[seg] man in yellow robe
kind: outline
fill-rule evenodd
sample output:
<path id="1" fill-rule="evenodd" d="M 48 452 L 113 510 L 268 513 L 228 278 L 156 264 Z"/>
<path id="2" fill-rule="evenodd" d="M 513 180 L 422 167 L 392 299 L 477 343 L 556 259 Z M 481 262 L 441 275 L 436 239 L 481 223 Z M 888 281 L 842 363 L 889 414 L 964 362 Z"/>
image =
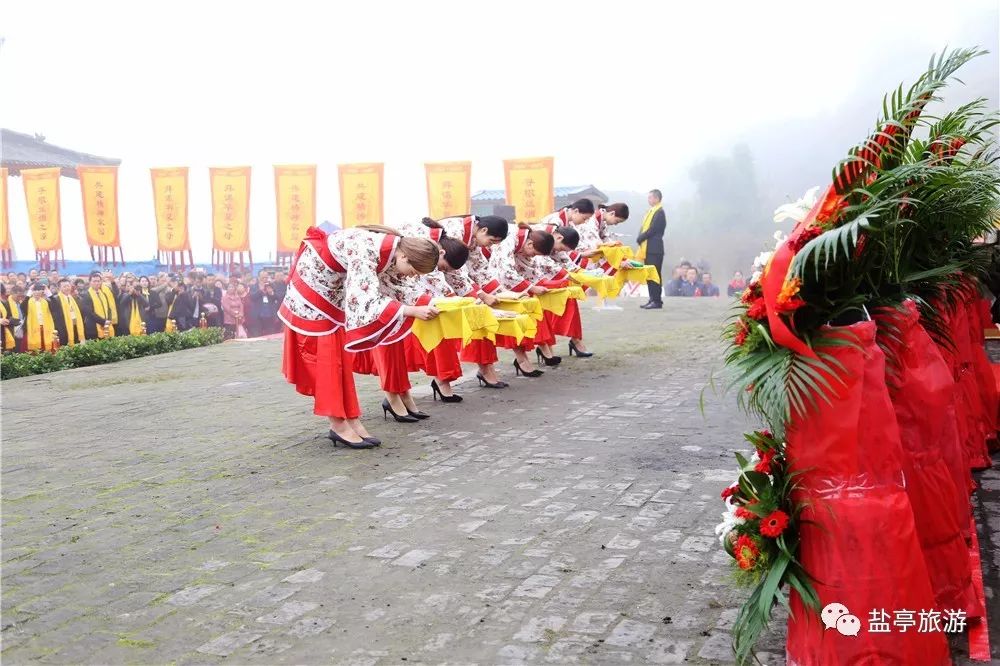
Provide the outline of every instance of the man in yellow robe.
<path id="1" fill-rule="evenodd" d="M 56 335 L 54 323 L 48 301 L 44 296 L 45 286 L 40 283 L 35 283 L 32 288 L 32 296 L 27 302 L 25 309 L 25 323 L 27 342 L 27 348 L 28 352 L 49 351 L 53 346 L 53 339 Z"/>
<path id="2" fill-rule="evenodd" d="M 103 283 L 101 273 L 94 271 L 90 276 L 90 286 L 81 298 L 81 305 L 84 316 L 84 327 L 86 340 L 94 340 L 115 336 L 115 325 L 118 320 L 118 315 L 115 295 L 109 287 Z"/>
<path id="3" fill-rule="evenodd" d="M 61 345 L 66 346 L 71 346 L 85 341 L 84 320 L 83 312 L 77 297 L 72 294 L 73 288 L 71 281 L 65 277 L 58 281 L 58 292 L 49 299 L 50 308 Z"/>

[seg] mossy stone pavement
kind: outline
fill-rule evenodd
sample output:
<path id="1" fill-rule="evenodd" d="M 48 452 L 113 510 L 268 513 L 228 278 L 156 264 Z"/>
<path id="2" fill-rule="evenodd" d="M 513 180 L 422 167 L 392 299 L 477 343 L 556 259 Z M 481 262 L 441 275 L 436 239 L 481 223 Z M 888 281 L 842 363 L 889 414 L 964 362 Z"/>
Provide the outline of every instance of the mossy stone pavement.
<path id="1" fill-rule="evenodd" d="M 639 311 L 636 301 L 621 301 L 622 311 L 583 310 L 588 340 L 597 357 L 570 358 L 538 379 L 513 379 L 509 353 L 500 354 L 511 388 L 498 392 L 462 382 L 463 404 L 445 405 L 431 401 L 425 376 L 412 374 L 419 403 L 433 417 L 414 426 L 382 421 L 376 380 L 358 379 L 368 427 L 386 443 L 372 452 L 334 448 L 325 437 L 325 424 L 280 376 L 281 341 L 235 343 L 2 383 L 3 662 L 8 663 L 106 664 L 728 663 L 731 625 L 743 594 L 729 586 L 728 561 L 712 531 L 722 509 L 718 492 L 734 475 L 733 449 L 742 449 L 740 433 L 750 425 L 730 397 L 701 392 L 720 362 L 719 326 L 729 306 L 724 300 L 668 300 L 664 311 Z M 781 623 L 763 645 L 765 664 L 783 664 Z"/>

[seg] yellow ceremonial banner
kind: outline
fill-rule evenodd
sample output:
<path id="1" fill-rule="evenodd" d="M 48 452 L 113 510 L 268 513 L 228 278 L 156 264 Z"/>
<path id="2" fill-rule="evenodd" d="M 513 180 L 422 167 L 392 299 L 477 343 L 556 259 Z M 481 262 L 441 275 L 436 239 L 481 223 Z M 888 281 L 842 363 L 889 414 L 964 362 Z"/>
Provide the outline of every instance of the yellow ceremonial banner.
<path id="1" fill-rule="evenodd" d="M 151 173 L 157 233 L 158 252 L 172 252 L 190 250 L 188 232 L 188 167 L 174 167 L 172 168 L 150 168 Z"/>
<path id="2" fill-rule="evenodd" d="M 515 217 L 517 222 L 533 223 L 554 210 L 553 166 L 555 158 L 549 157 L 504 160 L 506 203 L 515 207 Z"/>
<path id="3" fill-rule="evenodd" d="M 232 168 L 210 168 L 210 172 L 213 214 L 213 249 L 223 252 L 242 252 L 250 250 L 249 237 L 249 219 L 250 167 L 234 167 Z"/>
<path id="4" fill-rule="evenodd" d="M 344 164 L 338 165 L 343 228 L 373 224 L 383 224 L 383 163 L 367 163 L 365 164 Z"/>
<path id="5" fill-rule="evenodd" d="M 429 212 L 430 217 L 436 220 L 467 214 L 471 211 L 471 162 L 443 162 L 441 163 L 425 163 L 426 178 Z"/>
<path id="6" fill-rule="evenodd" d="M 8 187 L 8 168 L 0 168 L 0 251 L 8 251 L 12 249 L 9 226 Z"/>
<path id="7" fill-rule="evenodd" d="M 81 187 L 85 225 L 88 244 L 92 247 L 120 247 L 119 231 L 117 186 L 118 182 L 118 166 L 77 166 L 77 172 Z"/>
<path id="8" fill-rule="evenodd" d="M 21 174 L 25 193 L 29 223 L 36 252 L 50 252 L 62 249 L 59 180 L 61 171 L 59 167 L 21 170 Z"/>
<path id="9" fill-rule="evenodd" d="M 277 208 L 277 252 L 296 253 L 308 227 L 316 225 L 316 165 L 274 165 Z"/>

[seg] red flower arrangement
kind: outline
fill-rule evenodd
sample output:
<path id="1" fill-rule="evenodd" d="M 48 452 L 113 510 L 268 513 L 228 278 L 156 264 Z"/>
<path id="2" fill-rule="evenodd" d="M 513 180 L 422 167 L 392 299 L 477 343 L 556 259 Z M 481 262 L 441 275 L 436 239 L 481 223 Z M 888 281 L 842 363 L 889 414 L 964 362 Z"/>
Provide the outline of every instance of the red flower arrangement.
<path id="1" fill-rule="evenodd" d="M 771 465 L 776 453 L 774 450 L 768 450 L 762 454 L 759 462 L 755 465 L 754 470 L 764 474 L 771 474 Z"/>
<path id="2" fill-rule="evenodd" d="M 760 524 L 760 533 L 767 537 L 776 538 L 782 534 L 788 525 L 789 521 L 789 516 L 784 512 L 779 509 L 774 511 L 763 519 Z"/>
<path id="3" fill-rule="evenodd" d="M 741 319 L 737 325 L 737 330 L 734 339 L 734 345 L 741 346 L 745 343 L 750 331 L 750 330 L 745 321 Z"/>
<path id="4" fill-rule="evenodd" d="M 799 278 L 793 278 L 791 281 L 786 281 L 776 299 L 776 310 L 780 313 L 786 314 L 792 313 L 799 308 L 805 305 L 805 301 L 798 296 L 802 283 Z"/>
<path id="5" fill-rule="evenodd" d="M 740 569 L 747 571 L 753 569 L 760 554 L 760 550 L 752 537 L 745 535 L 740 535 L 737 540 L 734 549 L 735 558 Z"/>
<path id="6" fill-rule="evenodd" d="M 746 315 L 753 319 L 762 320 L 767 316 L 766 306 L 764 299 L 762 298 L 756 298 L 749 306 Z"/>

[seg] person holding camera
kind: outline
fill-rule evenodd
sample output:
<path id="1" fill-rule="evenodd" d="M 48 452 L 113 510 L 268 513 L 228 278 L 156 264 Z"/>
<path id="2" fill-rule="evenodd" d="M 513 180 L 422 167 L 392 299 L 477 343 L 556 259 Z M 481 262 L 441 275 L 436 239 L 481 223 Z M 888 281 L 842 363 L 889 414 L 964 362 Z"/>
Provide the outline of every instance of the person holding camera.
<path id="1" fill-rule="evenodd" d="M 149 314 L 149 300 L 139 282 L 130 278 L 120 295 L 118 309 L 120 316 L 122 332 L 134 336 L 142 335 L 146 330 Z"/>

